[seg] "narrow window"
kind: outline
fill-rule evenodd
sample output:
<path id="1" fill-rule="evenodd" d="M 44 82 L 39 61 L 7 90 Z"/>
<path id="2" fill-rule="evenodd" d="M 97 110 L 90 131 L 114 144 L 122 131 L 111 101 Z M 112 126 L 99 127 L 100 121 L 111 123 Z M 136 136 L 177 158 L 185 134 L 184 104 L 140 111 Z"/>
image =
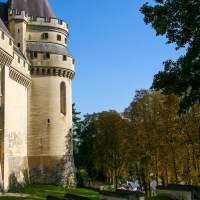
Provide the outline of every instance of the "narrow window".
<path id="1" fill-rule="evenodd" d="M 50 53 L 48 52 L 47 51 L 44 55 L 44 59 L 50 59 Z"/>
<path id="2" fill-rule="evenodd" d="M 18 33 L 20 33 L 20 29 L 18 29 Z"/>
<path id="3" fill-rule="evenodd" d="M 20 57 L 18 57 L 18 63 L 20 63 Z"/>
<path id="4" fill-rule="evenodd" d="M 2 32 L 1 37 L 4 41 L 4 32 Z"/>
<path id="5" fill-rule="evenodd" d="M 65 44 L 67 44 L 67 38 L 65 38 Z"/>
<path id="6" fill-rule="evenodd" d="M 49 36 L 48 33 L 44 33 L 43 35 L 43 39 L 48 39 Z"/>
<path id="7" fill-rule="evenodd" d="M 37 58 L 38 56 L 37 52 L 33 52 L 33 58 Z"/>
<path id="8" fill-rule="evenodd" d="M 67 56 L 65 55 L 63 55 L 63 61 L 66 61 L 67 60 Z"/>
<path id="9" fill-rule="evenodd" d="M 18 43 L 17 46 L 20 47 L 20 43 Z"/>
<path id="10" fill-rule="evenodd" d="M 47 122 L 47 124 L 50 124 L 50 119 L 48 117 Z"/>
<path id="11" fill-rule="evenodd" d="M 64 115 L 66 115 L 66 87 L 65 82 L 61 82 L 60 87 L 60 112 Z"/>
<path id="12" fill-rule="evenodd" d="M 12 41 L 10 37 L 9 42 L 10 47 L 12 45 Z"/>
<path id="13" fill-rule="evenodd" d="M 60 41 L 61 41 L 61 35 L 57 35 L 57 40 Z"/>

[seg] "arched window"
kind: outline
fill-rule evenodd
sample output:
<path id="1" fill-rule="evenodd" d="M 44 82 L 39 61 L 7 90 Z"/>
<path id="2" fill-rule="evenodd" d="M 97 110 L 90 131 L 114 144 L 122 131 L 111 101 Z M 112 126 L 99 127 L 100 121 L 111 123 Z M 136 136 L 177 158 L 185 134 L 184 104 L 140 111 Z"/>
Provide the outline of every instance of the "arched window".
<path id="1" fill-rule="evenodd" d="M 64 115 L 66 115 L 66 87 L 65 82 L 61 82 L 60 87 L 60 112 Z"/>

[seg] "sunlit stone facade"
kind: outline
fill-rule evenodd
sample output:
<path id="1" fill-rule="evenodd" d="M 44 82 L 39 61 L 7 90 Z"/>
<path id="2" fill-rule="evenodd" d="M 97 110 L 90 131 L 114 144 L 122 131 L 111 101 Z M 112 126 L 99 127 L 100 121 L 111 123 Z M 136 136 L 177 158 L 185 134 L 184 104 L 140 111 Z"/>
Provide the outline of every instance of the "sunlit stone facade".
<path id="1" fill-rule="evenodd" d="M 61 185 L 67 187 L 75 187 L 75 177 L 73 159 L 73 145 L 71 132 L 72 122 L 72 80 L 74 77 L 74 59 L 67 49 L 68 25 L 63 21 L 57 19 L 50 6 L 48 0 L 10 0 L 6 3 L 0 3 L 0 184 L 1 190 L 6 191 L 10 186 L 14 187 L 22 186 L 28 183 L 40 183 Z"/>

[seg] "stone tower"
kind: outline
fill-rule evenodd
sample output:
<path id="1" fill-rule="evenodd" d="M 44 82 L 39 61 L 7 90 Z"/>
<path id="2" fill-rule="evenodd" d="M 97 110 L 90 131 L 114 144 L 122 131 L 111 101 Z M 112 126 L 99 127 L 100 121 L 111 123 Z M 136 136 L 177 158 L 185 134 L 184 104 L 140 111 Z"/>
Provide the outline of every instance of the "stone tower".
<path id="1" fill-rule="evenodd" d="M 74 76 L 74 59 L 68 51 L 66 45 L 68 34 L 68 24 L 57 19 L 48 1 L 49 0 L 9 0 L 6 5 L 0 4 L 0 11 L 4 10 L 4 16 L 0 15 L 4 23 L 2 26 L 8 33 L 8 38 L 12 45 L 7 55 L 10 58 L 8 66 L 8 80 L 9 78 L 9 65 L 13 66 L 20 65 L 18 70 L 25 79 L 21 81 L 25 86 L 15 92 L 11 90 L 14 94 L 17 93 L 14 97 L 17 101 L 18 113 L 17 118 L 21 122 L 17 125 L 14 119 L 9 119 L 11 112 L 6 119 L 2 113 L 0 125 L 3 130 L 7 120 L 9 128 L 12 124 L 8 137 L 12 138 L 15 132 L 21 139 L 23 146 L 19 158 L 21 165 L 19 169 L 14 161 L 10 158 L 13 168 L 8 170 L 6 174 L 7 184 L 6 189 L 12 184 L 22 184 L 27 180 L 33 183 L 44 183 L 60 185 L 68 187 L 75 187 L 75 177 L 73 159 L 73 144 L 71 131 L 72 123 L 72 80 Z M 12 62 L 12 51 L 18 52 L 15 63 Z M 6 103 L 4 99 L 5 104 L 9 107 L 12 99 L 12 93 L 10 93 L 10 102 Z M 10 180 L 11 174 L 15 177 L 16 183 Z M 19 87 L 16 80 L 11 87 Z M 5 163 L 7 155 L 2 155 L 5 159 L 0 161 Z M 4 149 L 10 144 L 3 143 Z M 7 18 L 5 15 L 5 8 L 7 8 Z M 5 154 L 5 150 L 1 150 L 1 154 Z M 20 90 L 22 95 L 17 95 Z M 23 175 L 25 170 L 27 176 Z M 15 109 L 13 106 L 13 111 L 15 114 Z M 0 51 L 1 49 L 1 40 L 0 42 Z M 3 92 L 7 94 L 8 90 Z M 19 69 L 23 69 L 22 73 Z M 7 90 L 11 89 L 8 86 Z M 29 65 L 29 67 L 23 68 Z"/>

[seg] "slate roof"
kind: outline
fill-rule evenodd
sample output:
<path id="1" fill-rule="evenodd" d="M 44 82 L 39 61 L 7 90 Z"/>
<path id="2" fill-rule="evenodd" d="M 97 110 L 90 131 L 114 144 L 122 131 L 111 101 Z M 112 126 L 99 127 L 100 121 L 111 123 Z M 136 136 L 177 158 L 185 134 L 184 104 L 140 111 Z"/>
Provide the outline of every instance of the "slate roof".
<path id="1" fill-rule="evenodd" d="M 59 44 L 51 43 L 34 42 L 27 42 L 27 51 L 38 52 L 47 52 L 55 54 L 66 55 L 73 58 L 73 57 L 69 52 L 65 46 Z"/>
<path id="2" fill-rule="evenodd" d="M 5 25 L 1 19 L 0 17 L 0 29 L 4 31 L 4 33 L 6 33 L 9 37 L 13 39 L 13 38 L 9 32 Z"/>
<path id="3" fill-rule="evenodd" d="M 21 56 L 21 59 L 22 57 L 25 61 L 27 59 L 25 57 L 19 48 L 15 45 L 14 44 L 13 48 L 16 53 L 20 56 Z"/>
<path id="4" fill-rule="evenodd" d="M 12 9 L 15 9 L 19 11 L 25 11 L 27 12 L 29 16 L 38 17 L 56 18 L 56 17 L 48 1 L 49 0 L 12 0 L 13 4 L 12 5 L 11 0 L 10 1 L 10 7 L 12 7 Z"/>

